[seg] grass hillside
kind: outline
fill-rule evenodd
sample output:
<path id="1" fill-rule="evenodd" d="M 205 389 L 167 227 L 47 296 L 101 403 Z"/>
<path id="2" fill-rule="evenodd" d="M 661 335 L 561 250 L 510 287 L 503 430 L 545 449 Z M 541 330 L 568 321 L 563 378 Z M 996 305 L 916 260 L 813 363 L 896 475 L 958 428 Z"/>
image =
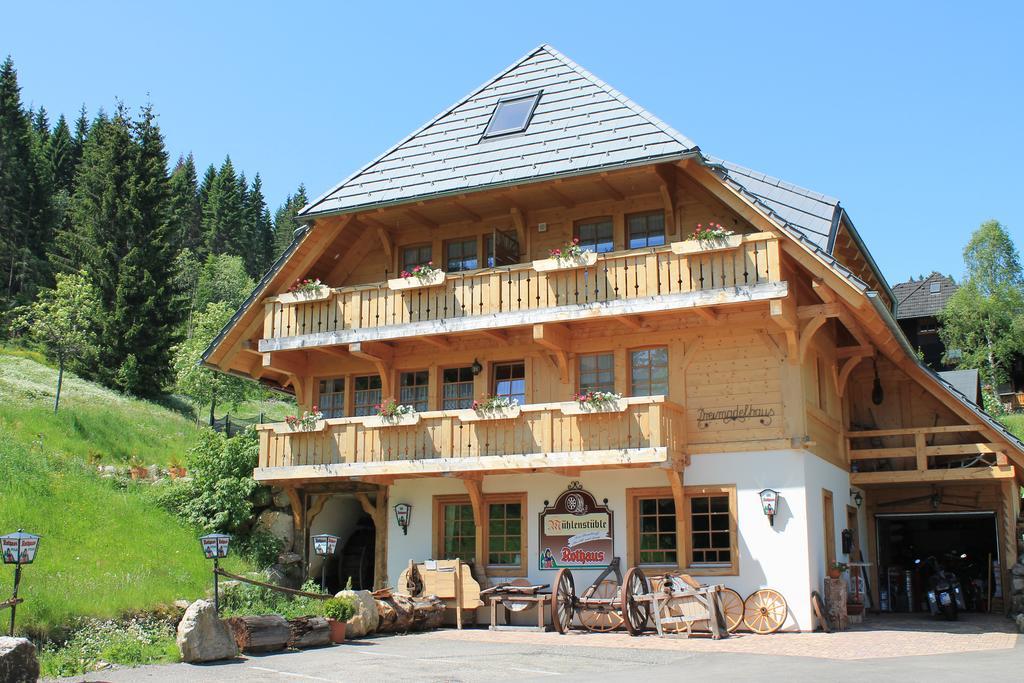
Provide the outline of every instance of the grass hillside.
<path id="1" fill-rule="evenodd" d="M 34 353 L 0 348 L 0 430 L 7 442 L 12 440 L 25 446 L 42 443 L 43 449 L 86 458 L 97 455 L 104 463 L 123 464 L 132 456 L 138 456 L 146 464 L 166 464 L 172 456 L 182 456 L 195 441 L 196 431 L 193 421 L 179 413 L 156 404 L 127 397 L 79 378 L 70 373 L 65 373 L 59 414 L 52 414 L 57 374 L 56 370 L 42 363 L 42 359 Z"/>
<path id="2" fill-rule="evenodd" d="M 1017 413 L 1003 416 L 999 419 L 1007 428 L 1012 433 L 1018 438 L 1024 440 L 1024 414 Z"/>
<path id="3" fill-rule="evenodd" d="M 20 594 L 27 601 L 18 608 L 18 631 L 41 635 L 67 626 L 77 617 L 115 617 L 126 612 L 148 610 L 180 598 L 193 599 L 203 594 L 211 584 L 210 563 L 202 558 L 196 532 L 153 503 L 147 485 L 100 477 L 85 460 L 91 453 L 114 464 L 136 454 L 147 463 L 165 463 L 173 454 L 182 457 L 195 441 L 198 433 L 190 420 L 162 406 L 127 398 L 66 374 L 60 414 L 52 416 L 53 370 L 37 362 L 29 353 L 0 352 L 0 500 L 0 534 L 21 528 L 42 536 L 36 562 L 25 569 Z M 9 596 L 14 572 L 0 566 L 0 596 Z M 245 569 L 237 559 L 227 563 L 237 571 Z"/>

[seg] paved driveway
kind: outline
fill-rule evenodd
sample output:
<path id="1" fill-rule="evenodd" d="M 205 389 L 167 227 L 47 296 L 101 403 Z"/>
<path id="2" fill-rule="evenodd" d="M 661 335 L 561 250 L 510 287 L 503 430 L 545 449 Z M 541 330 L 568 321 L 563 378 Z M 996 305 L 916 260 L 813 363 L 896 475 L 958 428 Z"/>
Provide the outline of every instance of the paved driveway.
<path id="1" fill-rule="evenodd" d="M 309 681 L 467 681 L 544 680 L 562 676 L 598 680 L 642 679 L 646 682 L 694 677 L 744 681 L 782 679 L 787 683 L 797 681 L 1020 680 L 1024 666 L 1024 646 L 1007 619 L 972 616 L 952 625 L 920 618 L 886 619 L 875 617 L 868 627 L 837 634 L 779 634 L 772 636 L 741 635 L 725 640 L 644 637 L 632 638 L 627 635 L 574 633 L 569 635 L 454 630 L 367 639 L 335 647 L 244 658 L 234 662 L 202 666 L 180 664 L 98 672 L 72 680 L 102 681 L 207 682 L 211 683 Z"/>

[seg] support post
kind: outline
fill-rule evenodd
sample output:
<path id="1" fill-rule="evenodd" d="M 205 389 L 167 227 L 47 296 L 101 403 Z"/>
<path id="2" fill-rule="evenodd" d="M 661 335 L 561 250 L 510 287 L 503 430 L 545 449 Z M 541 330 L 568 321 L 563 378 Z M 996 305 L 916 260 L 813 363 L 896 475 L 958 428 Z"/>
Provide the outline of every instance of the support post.
<path id="1" fill-rule="evenodd" d="M 21 565 L 18 563 L 15 567 L 15 571 L 13 591 L 11 606 L 11 615 L 9 636 L 14 637 L 16 610 L 18 602 L 18 592 L 21 576 Z"/>
<path id="2" fill-rule="evenodd" d="M 215 613 L 219 618 L 219 559 L 214 556 L 214 567 L 213 571 L 214 589 L 214 597 Z"/>

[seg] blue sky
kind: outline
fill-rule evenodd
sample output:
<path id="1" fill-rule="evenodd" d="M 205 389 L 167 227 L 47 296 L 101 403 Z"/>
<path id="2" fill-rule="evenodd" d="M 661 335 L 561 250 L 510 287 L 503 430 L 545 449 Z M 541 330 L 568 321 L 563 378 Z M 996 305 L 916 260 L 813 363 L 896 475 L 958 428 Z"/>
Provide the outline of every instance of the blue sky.
<path id="1" fill-rule="evenodd" d="M 15 57 L 26 103 L 73 115 L 84 102 L 91 112 L 120 98 L 130 105 L 153 101 L 172 157 L 192 151 L 201 167 L 229 155 L 249 177 L 259 170 L 272 209 L 302 181 L 313 196 L 323 191 L 536 46 L 548 42 L 697 142 L 704 151 L 840 198 L 891 284 L 934 269 L 959 277 L 963 270 L 961 251 L 971 231 L 985 218 L 999 218 L 1023 247 L 1024 65 L 1019 35 L 1024 16 L 1021 3 L 788 3 L 628 2 L 408 3 L 207 2 L 197 3 L 9 3 L 0 26 L 0 50 Z"/>

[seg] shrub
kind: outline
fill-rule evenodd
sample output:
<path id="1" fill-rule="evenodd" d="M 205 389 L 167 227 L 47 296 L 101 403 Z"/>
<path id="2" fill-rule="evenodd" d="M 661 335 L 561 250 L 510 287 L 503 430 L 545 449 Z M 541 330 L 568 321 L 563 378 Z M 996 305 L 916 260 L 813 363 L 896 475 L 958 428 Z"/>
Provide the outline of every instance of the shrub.
<path id="1" fill-rule="evenodd" d="M 333 598 L 324 602 L 319 612 L 322 616 L 340 621 L 346 621 L 352 617 L 355 613 L 355 606 L 353 600 L 348 597 L 342 597 L 338 598 Z"/>
<path id="2" fill-rule="evenodd" d="M 289 595 L 265 587 L 239 583 L 224 591 L 221 597 L 222 617 L 237 616 L 256 616 L 276 614 L 288 619 L 322 614 L 324 600 L 310 597 Z M 318 593 L 319 589 L 315 582 L 307 581 L 302 587 L 303 592 Z"/>
<path id="3" fill-rule="evenodd" d="M 282 541 L 263 529 L 255 529 L 247 535 L 240 537 L 236 543 L 238 554 L 243 557 L 256 567 L 263 568 L 269 567 L 275 563 L 282 549 Z"/>
<path id="4" fill-rule="evenodd" d="M 48 644 L 39 653 L 42 677 L 75 676 L 94 670 L 100 662 L 133 666 L 150 663 L 177 661 L 179 658 L 174 629 L 167 621 L 149 617 L 120 621 L 83 620 L 63 644 Z"/>
<path id="5" fill-rule="evenodd" d="M 207 531 L 234 532 L 250 520 L 252 513 L 251 498 L 259 486 L 252 478 L 252 472 L 258 461 L 258 439 L 254 430 L 250 429 L 230 439 L 208 429 L 202 432 L 196 445 L 189 451 L 186 459 L 187 467 L 191 475 L 191 495 L 178 511 L 187 521 Z"/>

